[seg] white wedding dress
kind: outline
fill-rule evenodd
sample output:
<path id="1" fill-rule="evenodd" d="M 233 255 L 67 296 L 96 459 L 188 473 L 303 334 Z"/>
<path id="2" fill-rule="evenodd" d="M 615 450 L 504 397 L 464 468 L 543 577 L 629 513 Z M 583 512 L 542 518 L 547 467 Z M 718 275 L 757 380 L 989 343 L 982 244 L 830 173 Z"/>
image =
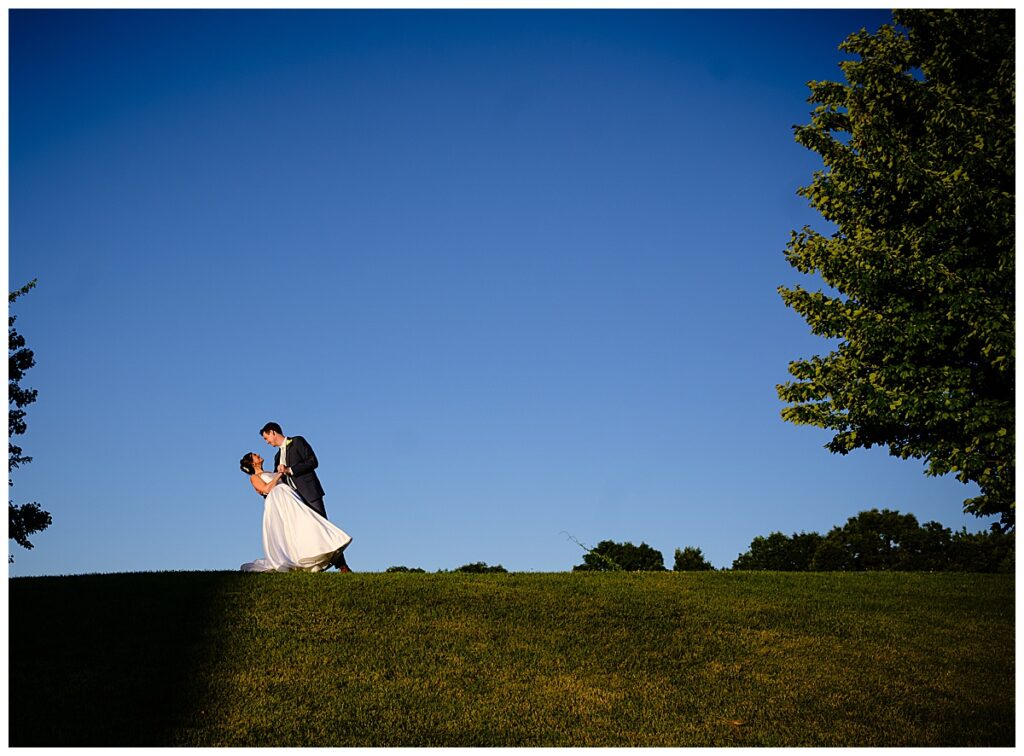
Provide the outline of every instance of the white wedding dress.
<path id="1" fill-rule="evenodd" d="M 271 489 L 265 499 L 263 522 L 263 542 L 265 558 L 243 564 L 240 569 L 245 572 L 292 571 L 320 572 L 327 569 L 340 553 L 348 546 L 352 539 L 348 534 L 308 507 L 293 489 L 283 481 Z M 265 471 L 260 477 L 268 483 L 273 476 Z"/>

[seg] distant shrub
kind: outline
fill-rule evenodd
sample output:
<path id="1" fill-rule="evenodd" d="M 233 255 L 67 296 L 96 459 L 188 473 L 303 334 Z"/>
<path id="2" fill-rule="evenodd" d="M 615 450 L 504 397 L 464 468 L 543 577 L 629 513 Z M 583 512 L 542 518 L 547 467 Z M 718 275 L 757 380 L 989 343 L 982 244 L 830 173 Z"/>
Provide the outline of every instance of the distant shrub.
<path id="1" fill-rule="evenodd" d="M 661 552 L 642 542 L 639 547 L 630 542 L 620 543 L 604 540 L 582 557 L 585 563 L 573 567 L 573 571 L 665 571 L 664 558 Z"/>
<path id="2" fill-rule="evenodd" d="M 386 573 L 423 573 L 426 571 L 420 568 L 411 568 L 404 566 L 392 566 L 386 569 Z"/>

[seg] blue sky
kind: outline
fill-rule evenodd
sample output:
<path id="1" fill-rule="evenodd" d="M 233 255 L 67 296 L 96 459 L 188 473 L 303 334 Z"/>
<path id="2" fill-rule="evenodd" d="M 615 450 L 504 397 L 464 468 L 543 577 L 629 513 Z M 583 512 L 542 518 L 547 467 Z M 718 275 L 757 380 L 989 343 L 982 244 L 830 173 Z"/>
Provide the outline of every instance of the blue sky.
<path id="1" fill-rule="evenodd" d="M 657 11 L 10 11 L 9 289 L 38 277 L 39 287 L 16 304 L 17 326 L 37 355 L 25 385 L 39 389 L 21 444 L 35 462 L 15 472 L 12 501 L 38 500 L 55 518 L 30 552 L 13 545 L 12 575 L 234 568 L 261 555 L 261 501 L 237 467 L 244 451 L 268 452 L 257 431 L 269 419 L 308 439 L 318 453 L 328 516 L 354 536 L 348 559 L 357 572 L 404 565 L 435 571 L 478 561 L 524 571 L 567 571 L 583 557 L 574 541 L 646 541 L 671 560 L 675 548 L 694 544 L 718 567 L 729 566 L 757 534 L 828 529 L 864 509 L 886 506 L 952 527 L 985 528 L 992 521 L 963 515 L 962 500 L 976 490 L 875 449 L 835 457 L 824 450 L 828 432 L 784 424 L 775 390 L 790 360 L 829 350 L 776 294 L 778 285 L 816 285 L 787 266 L 782 254 L 792 229 L 823 223 L 795 192 L 820 164 L 794 141 L 791 126 L 808 121 L 807 80 L 840 78 L 838 42 L 863 26 L 873 30 L 890 18 L 883 10 Z"/>

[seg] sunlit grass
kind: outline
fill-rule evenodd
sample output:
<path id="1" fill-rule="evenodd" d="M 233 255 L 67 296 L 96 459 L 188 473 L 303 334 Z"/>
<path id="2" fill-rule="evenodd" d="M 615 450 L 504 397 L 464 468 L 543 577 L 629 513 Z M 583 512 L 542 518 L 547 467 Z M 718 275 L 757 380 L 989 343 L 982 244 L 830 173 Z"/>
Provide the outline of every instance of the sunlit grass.
<path id="1" fill-rule="evenodd" d="M 155 573 L 57 578 L 24 578 L 11 580 L 11 744 L 18 745 L 344 746 L 893 746 L 1012 745 L 1014 741 L 1014 577 L 949 574 L 799 574 L 791 573 L 323 574 Z"/>

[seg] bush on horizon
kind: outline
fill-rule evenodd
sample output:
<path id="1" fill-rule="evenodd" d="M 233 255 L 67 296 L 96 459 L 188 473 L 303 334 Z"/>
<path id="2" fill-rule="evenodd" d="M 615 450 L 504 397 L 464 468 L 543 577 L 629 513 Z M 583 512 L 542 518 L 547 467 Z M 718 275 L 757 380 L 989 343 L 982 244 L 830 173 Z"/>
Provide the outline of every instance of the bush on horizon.
<path id="1" fill-rule="evenodd" d="M 605 539 L 583 556 L 583 564 L 574 566 L 572 571 L 665 571 L 663 554 L 642 541 L 639 547 L 630 542 L 620 543 Z"/>

